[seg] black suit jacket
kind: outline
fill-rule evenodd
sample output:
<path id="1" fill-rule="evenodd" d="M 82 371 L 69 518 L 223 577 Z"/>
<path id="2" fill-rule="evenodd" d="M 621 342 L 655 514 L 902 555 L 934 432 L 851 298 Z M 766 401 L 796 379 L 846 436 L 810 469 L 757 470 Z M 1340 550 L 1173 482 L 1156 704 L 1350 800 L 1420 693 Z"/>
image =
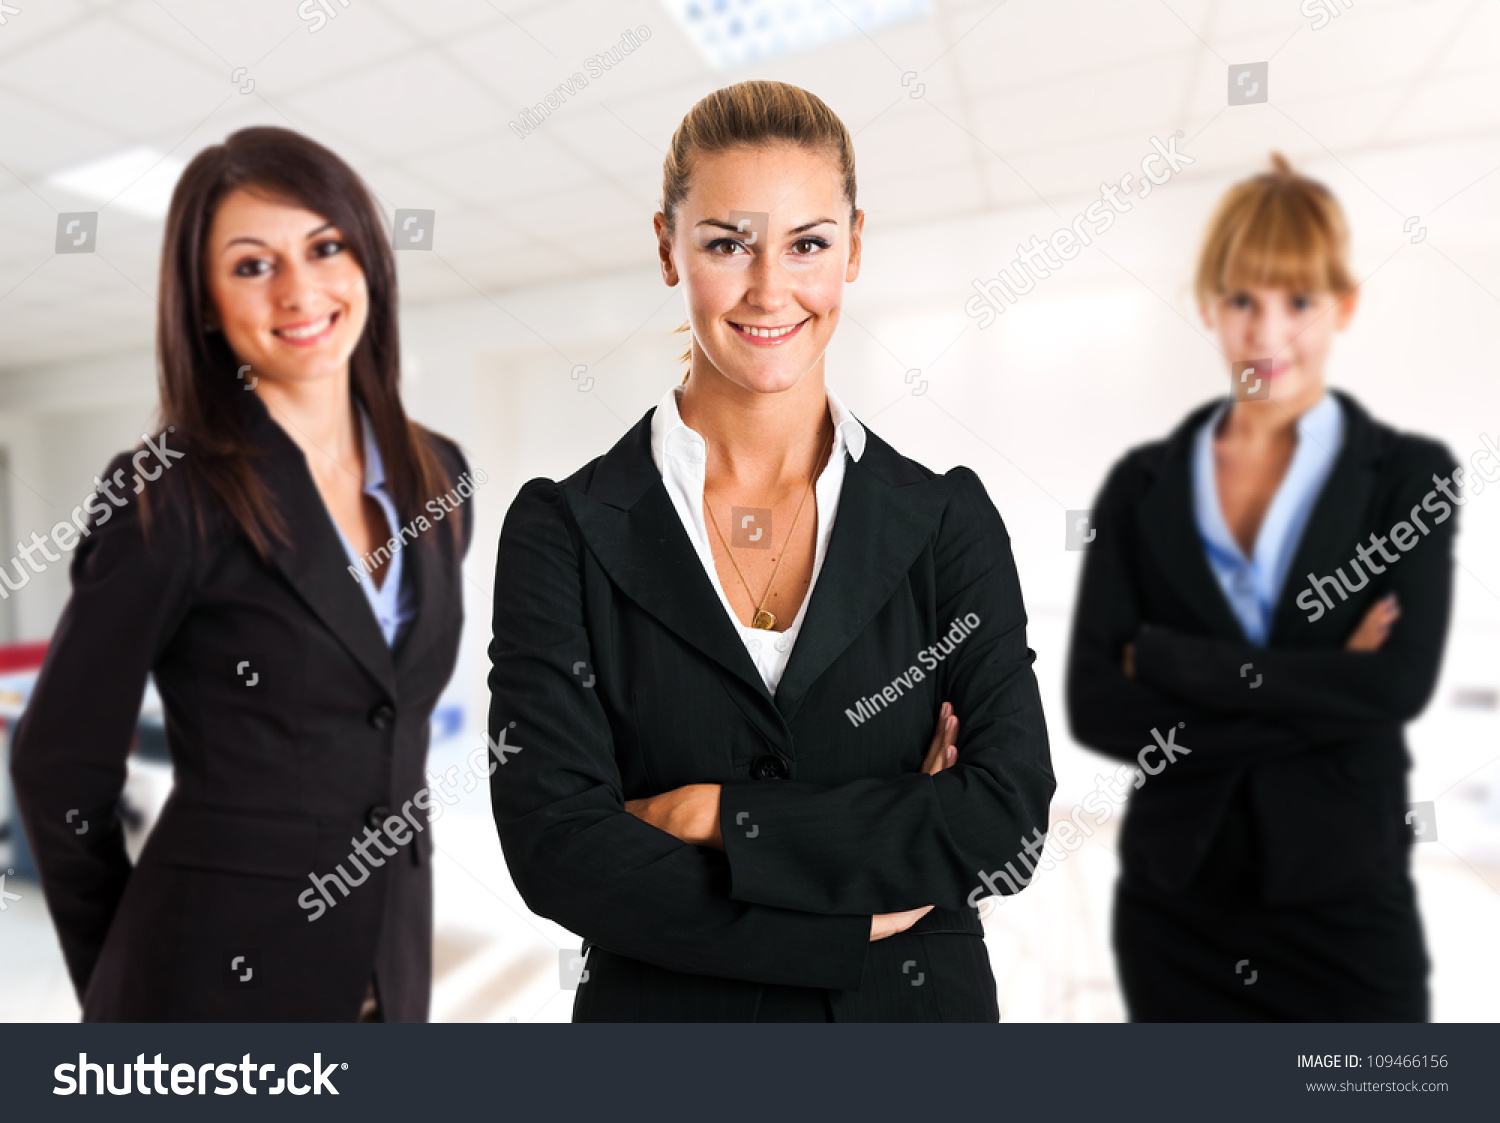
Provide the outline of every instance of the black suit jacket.
<path id="1" fill-rule="evenodd" d="M 1405 870 L 1412 835 L 1406 823 L 1405 774 L 1410 765 L 1402 726 L 1423 710 L 1436 682 L 1448 623 L 1457 510 L 1434 485 L 1433 476 L 1451 478 L 1455 460 L 1442 445 L 1377 423 L 1350 395 L 1334 391 L 1345 412 L 1344 442 L 1297 546 L 1264 648 L 1249 644 L 1207 561 L 1192 510 L 1191 450 L 1194 436 L 1218 402 L 1196 409 L 1167 439 L 1132 450 L 1114 467 L 1095 503 L 1091 525 L 1097 532 L 1083 567 L 1067 675 L 1068 711 L 1075 738 L 1104 753 L 1133 762 L 1142 748 L 1181 722 L 1176 740 L 1190 748 L 1132 794 L 1120 844 L 1125 874 L 1172 893 L 1190 886 L 1237 793 L 1247 799 L 1259 848 L 1260 896 L 1268 904 L 1288 904 L 1351 897 L 1380 887 Z M 1347 599 L 1327 589 L 1332 610 L 1309 593 L 1309 575 L 1332 578 L 1338 568 L 1357 586 L 1356 546 L 1412 520 L 1416 543 L 1388 563 Z M 1375 599 L 1395 591 L 1402 614 L 1378 653 L 1349 652 L 1343 646 Z M 1121 667 L 1122 648 L 1135 640 L 1136 678 L 1126 678 Z"/>
<path id="2" fill-rule="evenodd" d="M 123 468 L 127 502 L 79 543 L 71 567 L 73 589 L 12 746 L 12 769 L 19 806 L 85 1020 L 354 1020 L 373 974 L 386 1020 L 426 1020 L 430 985 L 431 910 L 430 831 L 425 829 L 359 885 L 312 923 L 298 896 L 341 863 L 352 876 L 351 841 L 423 789 L 430 714 L 454 666 L 461 623 L 460 544 L 439 523 L 404 549 L 418 609 L 393 651 L 380 630 L 300 451 L 252 393 L 241 398 L 248 435 L 263 455 L 254 462 L 286 520 L 292 541 L 265 563 L 225 516 L 210 520 L 201 539 L 186 500 L 195 464 L 191 451 L 150 484 L 150 535 L 143 535 L 128 453 L 114 459 L 106 473 Z M 148 671 L 161 694 L 176 782 L 135 868 L 127 858 L 115 810 Z M 433 436 L 439 459 L 455 481 L 465 468 L 457 446 Z M 465 507 L 465 540 L 472 531 L 472 511 Z"/>
<path id="3" fill-rule="evenodd" d="M 994 986 L 971 893 L 1046 822 L 1054 784 L 1021 595 L 1004 525 L 974 472 L 961 467 L 937 477 L 870 434 L 861 460 L 849 460 L 827 555 L 776 694 L 770 695 L 705 572 L 650 456 L 650 411 L 614 448 L 560 484 L 539 478 L 524 485 L 508 513 L 499 548 L 494 619 L 491 728 L 523 746 L 491 778 L 495 819 L 512 876 L 529 907 L 580 934 L 595 948 L 574 1009 L 578 1020 L 751 1020 L 764 983 L 828 990 L 838 1020 L 994 1019 Z M 689 845 L 623 811 L 624 802 L 696 782 L 720 783 L 723 851 Z M 933 778 L 920 771 L 938 709 L 951 700 L 960 719 L 958 764 Z M 932 904 L 938 907 L 908 933 L 870 944 L 870 916 Z M 966 613 L 978 624 L 939 659 L 929 649 Z M 863 717 L 860 701 L 883 693 L 878 712 Z"/>

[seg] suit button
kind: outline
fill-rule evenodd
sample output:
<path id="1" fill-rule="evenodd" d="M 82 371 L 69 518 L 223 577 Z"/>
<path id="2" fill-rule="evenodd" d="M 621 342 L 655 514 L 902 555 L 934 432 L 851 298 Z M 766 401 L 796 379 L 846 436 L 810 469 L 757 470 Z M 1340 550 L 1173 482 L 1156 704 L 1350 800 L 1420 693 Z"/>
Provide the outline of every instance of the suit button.
<path id="1" fill-rule="evenodd" d="M 391 809 L 385 805 L 374 805 L 367 809 L 365 816 L 365 823 L 372 830 L 380 830 L 385 821 L 391 814 Z"/>
<path id="2" fill-rule="evenodd" d="M 767 753 L 755 757 L 750 763 L 750 777 L 755 780 L 779 780 L 788 778 L 789 771 L 785 760 L 777 754 Z"/>
<path id="3" fill-rule="evenodd" d="M 368 715 L 369 724 L 377 730 L 383 730 L 389 728 L 395 719 L 395 710 L 389 705 L 382 703 L 371 710 Z"/>

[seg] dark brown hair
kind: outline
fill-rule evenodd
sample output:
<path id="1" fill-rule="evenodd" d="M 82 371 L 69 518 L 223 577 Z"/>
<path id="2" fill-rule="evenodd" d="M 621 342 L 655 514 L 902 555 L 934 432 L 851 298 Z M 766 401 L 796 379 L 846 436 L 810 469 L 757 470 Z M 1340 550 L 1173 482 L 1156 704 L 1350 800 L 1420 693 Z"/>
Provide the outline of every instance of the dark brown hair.
<path id="1" fill-rule="evenodd" d="M 669 229 L 674 224 L 677 210 L 689 192 L 692 159 L 695 154 L 782 143 L 829 152 L 835 160 L 849 205 L 852 222 L 856 209 L 855 155 L 851 136 L 839 117 L 820 98 L 803 88 L 779 81 L 748 80 L 717 90 L 701 99 L 687 113 L 673 135 L 663 169 L 662 213 Z M 690 331 L 686 321 L 675 332 Z M 689 362 L 692 347 L 681 358 Z"/>
<path id="2" fill-rule="evenodd" d="M 219 205 L 234 190 L 245 189 L 313 211 L 335 225 L 365 276 L 369 306 L 368 320 L 350 360 L 350 387 L 369 415 L 395 507 L 403 519 L 414 518 L 426 500 L 450 487 L 423 428 L 407 419 L 401 402 L 396 272 L 388 233 L 368 189 L 354 170 L 332 151 L 289 129 L 251 126 L 195 155 L 176 184 L 166 222 L 159 282 L 157 346 L 161 426 L 175 425 L 177 439 L 191 458 L 195 515 L 201 529 L 206 499 L 221 507 L 265 558 L 272 540 L 290 543 L 285 522 L 251 462 L 253 450 L 243 429 L 238 397 L 244 390 L 238 362 L 222 332 L 209 328 L 217 320 L 206 277 L 206 242 Z"/>
<path id="3" fill-rule="evenodd" d="M 1194 284 L 1195 294 L 1203 302 L 1250 284 L 1305 292 L 1329 292 L 1342 297 L 1358 287 L 1349 264 L 1349 234 L 1343 210 L 1327 187 L 1294 171 L 1283 155 L 1271 152 L 1272 169 L 1233 186 L 1221 200 L 1207 228 L 1201 248 Z"/>

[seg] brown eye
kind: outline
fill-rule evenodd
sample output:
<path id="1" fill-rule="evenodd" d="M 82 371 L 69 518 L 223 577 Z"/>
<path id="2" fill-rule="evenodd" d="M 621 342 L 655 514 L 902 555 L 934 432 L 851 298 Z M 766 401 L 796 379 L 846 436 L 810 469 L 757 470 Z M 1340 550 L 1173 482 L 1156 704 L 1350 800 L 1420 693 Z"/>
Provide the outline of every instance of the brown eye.
<path id="1" fill-rule="evenodd" d="M 234 276 L 247 277 L 255 277 L 262 276 L 269 271 L 269 264 L 262 258 L 249 258 L 238 263 L 233 270 Z"/>

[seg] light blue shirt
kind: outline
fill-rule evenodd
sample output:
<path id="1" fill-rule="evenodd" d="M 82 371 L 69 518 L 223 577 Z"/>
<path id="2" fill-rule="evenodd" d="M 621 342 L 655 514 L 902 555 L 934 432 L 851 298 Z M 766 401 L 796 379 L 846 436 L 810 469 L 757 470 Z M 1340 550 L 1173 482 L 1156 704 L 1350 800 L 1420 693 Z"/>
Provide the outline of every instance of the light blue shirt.
<path id="1" fill-rule="evenodd" d="M 388 645 L 393 645 L 401 627 L 415 616 L 414 592 L 404 579 L 403 549 L 396 549 L 385 563 L 386 571 L 380 587 L 367 572 L 360 557 L 335 520 L 331 519 L 354 569 L 363 575 L 359 582 Z M 400 542 L 400 522 L 393 502 L 386 489 L 383 462 L 370 420 L 364 408 L 356 401 L 355 405 L 361 424 L 365 463 L 364 492 L 379 504 L 386 520 L 390 536 Z M 379 549 L 386 542 L 379 542 L 374 548 Z"/>
<path id="2" fill-rule="evenodd" d="M 1320 402 L 1297 420 L 1298 441 L 1292 460 L 1266 512 L 1255 541 L 1253 555 L 1247 558 L 1227 526 L 1218 499 L 1213 447 L 1214 434 L 1231 403 L 1225 400 L 1195 435 L 1192 470 L 1194 517 L 1210 566 L 1251 644 L 1265 646 L 1274 610 L 1291 563 L 1312 510 L 1337 457 L 1343 438 L 1344 422 L 1342 409 L 1333 394 L 1325 394 Z"/>

